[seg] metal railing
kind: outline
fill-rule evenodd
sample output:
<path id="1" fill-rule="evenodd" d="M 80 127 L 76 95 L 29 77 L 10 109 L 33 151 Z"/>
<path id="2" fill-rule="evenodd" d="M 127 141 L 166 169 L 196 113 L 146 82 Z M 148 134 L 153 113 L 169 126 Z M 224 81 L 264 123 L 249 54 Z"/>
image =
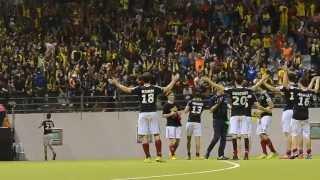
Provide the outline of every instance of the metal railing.
<path id="1" fill-rule="evenodd" d="M 38 97 L 18 97 L 0 98 L 0 104 L 4 104 L 8 109 L 8 113 L 12 113 L 13 109 L 17 113 L 32 113 L 55 112 L 90 112 L 113 111 L 135 111 L 139 110 L 139 104 L 138 97 L 133 95 L 120 95 L 116 97 L 112 96 L 83 96 L 74 96 L 70 97 L 62 96 L 48 97 L 50 96 Z M 183 108 L 186 104 L 188 100 L 185 96 L 181 95 L 176 95 L 176 100 L 177 104 Z M 159 110 L 161 109 L 163 104 L 166 102 L 166 98 L 163 96 L 158 99 L 157 106 Z M 276 107 L 283 107 L 282 99 L 278 97 L 273 98 Z M 314 107 L 320 107 L 320 102 L 318 97 L 318 102 L 314 103 Z"/>

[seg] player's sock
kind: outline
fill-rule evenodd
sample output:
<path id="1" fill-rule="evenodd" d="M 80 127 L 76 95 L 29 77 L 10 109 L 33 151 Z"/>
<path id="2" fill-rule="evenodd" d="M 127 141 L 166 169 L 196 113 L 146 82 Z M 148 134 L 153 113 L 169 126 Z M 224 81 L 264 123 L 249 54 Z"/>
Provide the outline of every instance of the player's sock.
<path id="1" fill-rule="evenodd" d="M 170 144 L 169 149 L 172 156 L 176 155 L 175 154 L 175 150 L 176 148 L 174 144 Z"/>
<path id="2" fill-rule="evenodd" d="M 267 149 L 266 145 L 267 145 L 265 140 L 263 139 L 261 139 L 260 143 L 262 148 L 263 154 L 267 155 Z"/>
<path id="3" fill-rule="evenodd" d="M 249 153 L 249 138 L 244 138 L 245 146 L 245 152 L 248 153 Z"/>
<path id="4" fill-rule="evenodd" d="M 307 149 L 307 154 L 310 155 L 311 153 L 311 149 Z"/>
<path id="5" fill-rule="evenodd" d="M 289 158 L 291 155 L 291 150 L 287 150 L 286 154 Z"/>
<path id="6" fill-rule="evenodd" d="M 161 151 L 161 140 L 156 140 L 155 143 L 157 153 L 158 154 L 156 155 L 161 157 L 162 156 Z"/>
<path id="7" fill-rule="evenodd" d="M 144 152 L 146 156 L 146 158 L 150 158 L 151 157 L 149 149 L 149 143 L 143 143 L 142 145 Z"/>
<path id="8" fill-rule="evenodd" d="M 266 141 L 267 144 L 269 148 L 272 153 L 276 153 L 276 151 L 272 143 L 272 141 L 268 138 Z"/>
<path id="9" fill-rule="evenodd" d="M 303 149 L 299 149 L 299 155 L 302 155 L 303 153 Z"/>
<path id="10" fill-rule="evenodd" d="M 296 148 L 292 150 L 292 156 L 298 156 L 297 152 L 298 154 L 298 150 Z"/>
<path id="11" fill-rule="evenodd" d="M 238 150 L 237 143 L 237 139 L 235 138 L 232 139 L 233 149 L 234 157 L 237 157 L 238 155 Z"/>
<path id="12" fill-rule="evenodd" d="M 196 157 L 200 157 L 200 153 L 198 152 L 196 152 Z"/>
<path id="13" fill-rule="evenodd" d="M 191 152 L 187 152 L 187 156 L 190 161 L 191 159 Z"/>

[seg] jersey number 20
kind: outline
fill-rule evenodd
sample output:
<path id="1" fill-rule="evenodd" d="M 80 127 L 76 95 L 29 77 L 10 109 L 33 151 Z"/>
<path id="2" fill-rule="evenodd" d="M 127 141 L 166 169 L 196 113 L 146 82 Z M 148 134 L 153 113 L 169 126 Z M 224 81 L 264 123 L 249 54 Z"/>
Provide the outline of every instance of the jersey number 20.
<path id="1" fill-rule="evenodd" d="M 248 101 L 247 103 L 248 100 L 246 96 L 240 96 L 242 97 L 236 96 L 231 97 L 234 99 L 233 104 L 235 106 L 239 106 L 239 105 L 243 106 L 248 107 Z"/>

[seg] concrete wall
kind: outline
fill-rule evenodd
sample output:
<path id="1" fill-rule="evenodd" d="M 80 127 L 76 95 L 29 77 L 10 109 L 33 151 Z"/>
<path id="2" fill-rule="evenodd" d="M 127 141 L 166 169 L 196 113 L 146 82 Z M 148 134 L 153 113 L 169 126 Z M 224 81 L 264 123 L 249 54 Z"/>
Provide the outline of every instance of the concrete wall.
<path id="1" fill-rule="evenodd" d="M 69 160 L 82 159 L 118 159 L 142 157 L 143 153 L 141 146 L 136 144 L 136 125 L 138 112 L 103 112 L 99 113 L 82 113 L 82 117 L 80 113 L 62 113 L 52 114 L 52 116 L 57 128 L 64 128 L 64 145 L 55 147 L 58 155 L 57 159 Z M 37 129 L 41 121 L 45 118 L 45 114 L 17 114 L 15 119 L 16 135 L 19 141 L 23 144 L 27 160 L 43 160 L 42 135 L 42 129 Z M 276 149 L 283 154 L 285 145 L 281 131 L 280 121 L 281 113 L 281 109 L 275 109 L 270 133 Z M 212 128 L 212 121 L 211 114 L 205 111 L 203 115 L 203 141 L 202 153 L 209 143 L 213 133 Z M 261 153 L 260 144 L 255 132 L 255 123 L 253 128 L 251 153 L 256 155 Z M 183 128 L 183 138 L 180 146 L 177 152 L 178 156 L 185 157 L 186 153 L 186 147 L 185 128 Z M 320 120 L 320 114 L 317 109 L 312 109 L 311 112 L 312 121 Z M 320 141 L 313 141 L 313 153 L 320 153 Z M 167 140 L 163 140 L 163 154 L 168 154 Z M 161 134 L 164 138 L 165 119 L 161 119 Z M 232 148 L 230 141 L 227 145 L 226 154 L 231 156 Z M 155 148 L 152 144 L 150 150 L 154 156 Z M 216 147 L 212 155 L 216 155 Z M 182 120 L 187 120 L 184 116 Z M 185 126 L 185 121 L 182 122 Z M 243 147 L 243 143 L 240 145 Z"/>

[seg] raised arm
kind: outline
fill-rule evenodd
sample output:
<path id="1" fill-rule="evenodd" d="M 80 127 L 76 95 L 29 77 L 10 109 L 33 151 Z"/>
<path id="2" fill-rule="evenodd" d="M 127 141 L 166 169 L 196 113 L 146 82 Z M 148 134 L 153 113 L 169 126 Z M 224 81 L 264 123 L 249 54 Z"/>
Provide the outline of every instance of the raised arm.
<path id="1" fill-rule="evenodd" d="M 108 80 L 110 84 L 112 84 L 122 91 L 129 94 L 132 92 L 133 88 L 130 88 L 125 86 L 121 84 L 115 79 L 110 79 Z"/>
<path id="2" fill-rule="evenodd" d="M 320 89 L 319 90 L 320 86 L 320 76 L 317 76 L 316 81 L 315 88 L 313 89 L 315 93 L 319 93 Z"/>
<path id="3" fill-rule="evenodd" d="M 264 82 L 264 86 L 268 89 L 273 92 L 281 92 L 280 89 L 277 88 L 273 86 L 266 82 Z"/>
<path id="4" fill-rule="evenodd" d="M 215 88 L 221 91 L 224 91 L 225 89 L 225 87 L 219 84 L 214 83 L 212 80 L 207 77 L 202 77 L 202 80 L 208 83 L 209 83 L 210 86 Z"/>
<path id="5" fill-rule="evenodd" d="M 269 77 L 269 75 L 265 75 L 267 76 L 263 76 L 262 79 L 261 79 L 253 86 L 250 88 L 254 91 L 257 90 L 259 86 L 260 87 Z"/>
<path id="6" fill-rule="evenodd" d="M 186 106 L 184 110 L 185 115 L 186 114 L 190 112 L 190 106 L 189 105 L 190 101 L 189 101 Z"/>
<path id="7" fill-rule="evenodd" d="M 316 80 L 317 82 L 319 78 L 320 77 L 316 76 L 315 77 L 314 76 L 309 84 L 308 89 L 313 90 L 314 90 L 318 89 L 316 87 L 313 89 L 314 85 L 315 87 Z"/>
<path id="8" fill-rule="evenodd" d="M 283 86 L 284 88 L 288 88 L 289 87 L 289 83 L 288 72 L 289 71 L 285 70 L 283 78 Z"/>
<path id="9" fill-rule="evenodd" d="M 41 122 L 40 126 L 38 128 L 44 127 L 43 126 L 43 122 Z"/>
<path id="10" fill-rule="evenodd" d="M 177 74 L 174 76 L 173 77 L 171 81 L 167 86 L 163 88 L 164 93 L 166 93 L 170 91 L 174 86 L 176 82 L 177 82 L 179 78 L 179 74 Z"/>
<path id="11" fill-rule="evenodd" d="M 258 110 L 260 110 L 264 112 L 272 113 L 272 107 L 269 106 L 267 107 L 266 108 L 261 105 L 259 104 L 261 103 L 256 102 L 255 104 Z"/>
<path id="12" fill-rule="evenodd" d="M 220 104 L 221 103 L 218 103 L 214 105 L 209 109 L 211 113 L 215 112 L 218 107 Z"/>

